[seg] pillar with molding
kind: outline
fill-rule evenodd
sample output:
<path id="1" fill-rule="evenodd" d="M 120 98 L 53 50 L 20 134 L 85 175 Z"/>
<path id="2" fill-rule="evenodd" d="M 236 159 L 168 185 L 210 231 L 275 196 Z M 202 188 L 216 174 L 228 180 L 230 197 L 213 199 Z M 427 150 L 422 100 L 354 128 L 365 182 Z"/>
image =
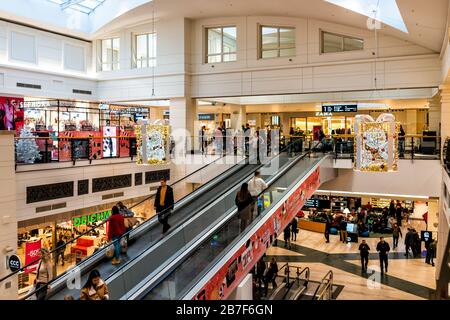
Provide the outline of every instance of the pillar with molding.
<path id="1" fill-rule="evenodd" d="M 195 123 L 197 116 L 197 109 L 195 101 L 192 98 L 187 97 L 183 98 L 170 99 L 170 120 L 171 134 L 175 142 L 175 150 L 177 155 L 184 155 L 194 150 L 194 140 L 198 134 L 195 131 Z"/>
<path id="2" fill-rule="evenodd" d="M 0 131 L 0 186 L 0 206 L 2 209 L 0 213 L 0 279 L 11 273 L 7 265 L 7 257 L 17 253 L 17 232 L 16 195 L 15 160 L 14 132 L 6 131 Z M 18 278 L 17 274 L 0 283 L 0 300 L 17 300 L 18 296 Z M 22 260 L 22 265 L 25 263 Z"/>
<path id="3" fill-rule="evenodd" d="M 438 94 L 429 100 L 429 125 L 428 130 L 432 131 L 436 131 L 438 135 L 440 134 L 441 112 L 441 98 L 440 94 Z"/>

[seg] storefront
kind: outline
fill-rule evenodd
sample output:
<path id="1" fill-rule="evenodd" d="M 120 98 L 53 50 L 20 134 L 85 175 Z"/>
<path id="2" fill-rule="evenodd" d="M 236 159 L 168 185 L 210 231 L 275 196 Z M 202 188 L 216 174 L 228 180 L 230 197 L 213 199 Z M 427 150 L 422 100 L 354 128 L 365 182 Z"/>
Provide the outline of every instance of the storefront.
<path id="1" fill-rule="evenodd" d="M 30 162 L 70 161 L 80 159 L 89 159 L 94 160 L 115 157 L 131 157 L 136 155 L 136 140 L 134 132 L 134 126 L 138 121 L 149 117 L 149 107 L 136 107 L 56 100 L 48 100 L 44 101 L 23 101 L 24 117 L 24 125 L 28 132 L 21 132 L 18 138 L 17 147 L 19 153 L 24 150 L 37 148 L 39 154 Z M 23 160 L 18 156 L 18 163 L 31 161 Z"/>

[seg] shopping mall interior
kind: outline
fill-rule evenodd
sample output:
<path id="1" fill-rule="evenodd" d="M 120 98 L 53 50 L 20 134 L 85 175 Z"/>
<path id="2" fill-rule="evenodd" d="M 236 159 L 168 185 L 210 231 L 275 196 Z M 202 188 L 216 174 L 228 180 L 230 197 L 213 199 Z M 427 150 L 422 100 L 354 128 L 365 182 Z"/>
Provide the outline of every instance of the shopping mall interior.
<path id="1" fill-rule="evenodd" d="M 0 2 L 0 261 L 0 300 L 251 300 L 263 303 L 279 300 L 450 300 L 450 2 L 446 0 L 357 0 L 23 0 Z"/>

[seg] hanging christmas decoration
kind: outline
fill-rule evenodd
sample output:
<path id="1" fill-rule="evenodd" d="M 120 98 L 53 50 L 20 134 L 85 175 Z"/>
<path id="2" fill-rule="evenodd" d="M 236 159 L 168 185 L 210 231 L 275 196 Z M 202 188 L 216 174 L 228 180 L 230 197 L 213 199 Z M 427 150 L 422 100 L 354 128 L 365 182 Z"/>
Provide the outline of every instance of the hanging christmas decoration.
<path id="1" fill-rule="evenodd" d="M 355 152 L 356 158 L 354 164 L 355 171 L 381 172 L 397 171 L 398 155 L 398 140 L 399 124 L 395 122 L 395 117 L 391 114 L 381 114 L 376 121 L 369 115 L 357 115 L 355 118 Z"/>
<path id="2" fill-rule="evenodd" d="M 144 122 L 135 126 L 135 131 L 137 142 L 137 158 L 136 163 L 139 165 L 152 165 L 165 164 L 169 162 L 169 126 L 150 124 Z"/>

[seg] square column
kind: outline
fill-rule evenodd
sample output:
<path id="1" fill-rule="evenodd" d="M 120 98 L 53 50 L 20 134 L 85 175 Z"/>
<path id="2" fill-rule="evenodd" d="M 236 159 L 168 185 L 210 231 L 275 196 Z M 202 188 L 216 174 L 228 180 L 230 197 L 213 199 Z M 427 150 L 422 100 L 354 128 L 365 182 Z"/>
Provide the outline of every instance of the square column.
<path id="1" fill-rule="evenodd" d="M 14 132 L 4 131 L 0 131 L 0 186 L 0 206 L 2 209 L 0 213 L 0 278 L 4 277 L 11 273 L 7 264 L 7 257 L 17 253 L 17 232 L 16 195 L 15 160 Z M 17 274 L 0 283 L 0 300 L 17 300 L 18 296 L 18 278 Z M 23 267 L 24 261 L 21 262 Z"/>
<path id="2" fill-rule="evenodd" d="M 231 105 L 230 108 L 231 118 L 230 116 L 231 124 L 231 129 L 237 130 L 242 128 L 242 125 L 245 125 L 247 120 L 246 113 L 246 106 L 236 105 Z"/>
<path id="3" fill-rule="evenodd" d="M 190 98 L 176 98 L 170 100 L 170 118 L 171 136 L 173 137 L 175 144 L 175 154 L 179 156 L 184 156 L 194 150 L 194 141 L 197 135 L 194 124 L 197 116 L 197 108 L 195 102 Z"/>

